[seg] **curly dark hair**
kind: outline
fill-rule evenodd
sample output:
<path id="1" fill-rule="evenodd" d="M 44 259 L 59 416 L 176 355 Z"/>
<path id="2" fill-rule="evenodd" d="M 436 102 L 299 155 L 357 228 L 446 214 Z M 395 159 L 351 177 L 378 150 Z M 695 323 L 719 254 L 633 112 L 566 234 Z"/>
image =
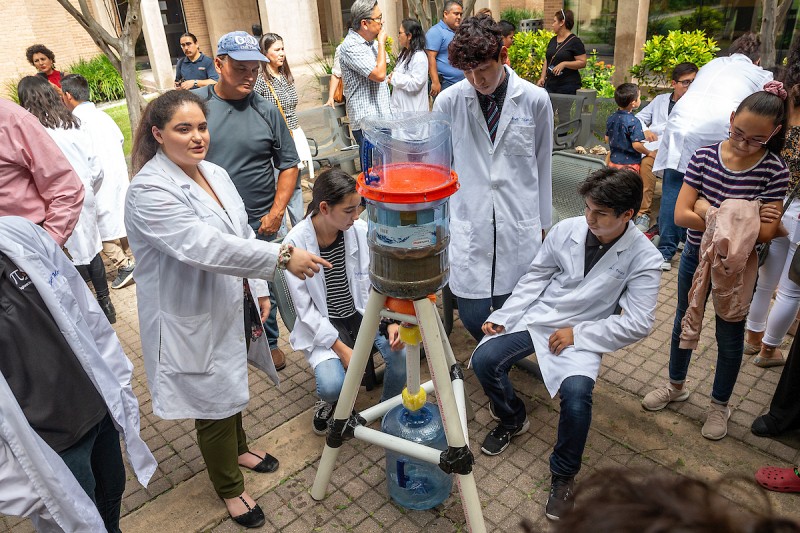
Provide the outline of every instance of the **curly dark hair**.
<path id="1" fill-rule="evenodd" d="M 65 129 L 78 128 L 80 122 L 65 105 L 56 91 L 44 76 L 24 76 L 19 83 L 17 89 L 20 105 L 36 117 L 44 127 L 52 129 L 61 128 Z"/>
<path id="2" fill-rule="evenodd" d="M 792 100 L 794 107 L 800 106 L 800 33 L 794 39 L 790 48 L 787 59 L 787 66 L 785 70 L 783 79 L 784 87 Z"/>
<path id="3" fill-rule="evenodd" d="M 462 22 L 448 48 L 449 59 L 452 66 L 462 70 L 469 70 L 488 60 L 498 60 L 503 46 L 503 37 L 501 27 L 488 15 L 467 18 Z"/>
<path id="4" fill-rule="evenodd" d="M 55 57 L 53 52 L 43 44 L 36 44 L 31 46 L 26 49 L 26 57 L 29 63 L 33 66 L 33 56 L 37 53 L 41 53 L 48 57 L 55 64 Z"/>

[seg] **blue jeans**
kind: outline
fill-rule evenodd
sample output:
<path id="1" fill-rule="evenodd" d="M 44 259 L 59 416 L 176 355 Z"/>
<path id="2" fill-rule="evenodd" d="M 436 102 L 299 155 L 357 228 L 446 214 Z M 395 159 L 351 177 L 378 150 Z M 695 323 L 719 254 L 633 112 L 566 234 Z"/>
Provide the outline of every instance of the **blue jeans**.
<path id="1" fill-rule="evenodd" d="M 108 532 L 119 533 L 120 509 L 126 481 L 126 475 L 120 445 L 120 435 L 115 427 L 110 415 L 106 414 L 105 418 L 99 423 L 91 428 L 79 441 L 59 454 L 78 482 L 95 504 Z"/>
<path id="2" fill-rule="evenodd" d="M 674 217 L 674 211 L 679 192 L 682 186 L 684 174 L 672 169 L 665 169 L 663 174 L 662 187 L 662 194 L 658 224 L 659 226 L 659 244 L 658 249 L 661 253 L 665 261 L 670 261 L 675 254 L 680 241 L 685 241 L 686 235 L 686 229 L 675 224 Z"/>
<path id="3" fill-rule="evenodd" d="M 500 309 L 508 298 L 510 297 L 510 293 L 505 295 L 493 296 L 491 298 L 475 299 L 457 297 L 459 316 L 464 326 L 470 334 L 474 337 L 476 341 L 480 341 L 484 335 L 481 328 L 486 321 L 493 310 Z"/>
<path id="4" fill-rule="evenodd" d="M 743 354 L 746 319 L 738 322 L 728 322 L 716 315 L 716 337 L 718 354 L 711 397 L 716 403 L 727 404 L 730 398 L 739 373 Z M 671 382 L 678 384 L 685 382 L 691 357 L 692 350 L 679 348 L 681 323 L 688 306 L 688 297 L 693 277 L 699 262 L 699 247 L 687 242 L 682 254 L 678 275 L 677 308 L 672 332 L 669 368 L 669 377 Z"/>
<path id="5" fill-rule="evenodd" d="M 397 351 L 392 350 L 388 340 L 378 332 L 375 338 L 374 344 L 381 354 L 385 363 L 383 390 L 380 402 L 389 399 L 401 393 L 406 383 L 406 353 L 404 348 Z M 314 369 L 317 393 L 320 399 L 328 403 L 335 403 L 339 397 L 345 377 L 345 370 L 339 358 L 325 360 L 318 364 Z"/>
<path id="6" fill-rule="evenodd" d="M 277 322 L 277 303 L 273 295 L 275 291 L 275 285 L 271 282 L 267 282 L 269 290 L 270 309 L 267 321 L 263 323 L 265 332 L 271 350 L 278 348 L 278 341 L 280 333 Z M 276 239 L 276 234 L 265 235 L 258 233 L 258 229 L 261 225 L 259 220 L 255 224 L 251 223 L 250 224 L 256 234 L 257 239 L 271 242 Z"/>
<path id="7" fill-rule="evenodd" d="M 475 373 L 503 426 L 513 428 L 522 424 L 526 418 L 524 403 L 518 397 L 514 391 L 508 372 L 513 364 L 534 352 L 534 347 L 530 335 L 526 330 L 500 336 L 490 340 L 477 348 L 472 358 L 472 365 Z M 591 421 L 594 380 L 584 376 L 570 376 L 563 381 L 559 390 L 561 411 L 559 420 L 557 440 L 550 458 L 550 468 L 552 473 L 563 476 L 573 476 L 578 473 Z"/>

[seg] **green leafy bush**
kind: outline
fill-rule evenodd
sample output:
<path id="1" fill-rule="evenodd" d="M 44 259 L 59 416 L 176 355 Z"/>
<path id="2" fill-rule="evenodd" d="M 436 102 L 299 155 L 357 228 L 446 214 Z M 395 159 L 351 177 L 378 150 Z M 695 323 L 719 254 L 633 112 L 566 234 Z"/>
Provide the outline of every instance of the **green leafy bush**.
<path id="1" fill-rule="evenodd" d="M 592 53 L 588 54 L 586 67 L 580 70 L 583 89 L 596 89 L 598 98 L 613 98 L 615 89 L 611 79 L 614 73 L 615 67 L 597 59 L 597 51 L 592 49 Z"/>
<path id="2" fill-rule="evenodd" d="M 70 65 L 64 70 L 64 73 L 75 74 L 79 74 L 85 78 L 89 85 L 91 102 L 104 102 L 122 99 L 125 97 L 123 80 L 120 74 L 114 67 L 105 55 L 100 55 L 88 60 L 81 59 L 77 62 Z"/>
<path id="3" fill-rule="evenodd" d="M 20 78 L 10 80 L 5 83 L 5 93 L 8 98 L 15 103 L 19 104 L 19 97 L 17 92 L 17 88 Z"/>
<path id="4" fill-rule="evenodd" d="M 544 62 L 546 49 L 549 42 L 555 34 L 547 30 L 539 30 L 535 32 L 519 32 L 515 33 L 513 45 L 508 49 L 509 60 L 512 68 L 520 77 L 534 82 L 538 80 L 541 75 Z"/>
<path id="5" fill-rule="evenodd" d="M 714 8 L 706 7 L 697 7 L 690 15 L 679 18 L 679 27 L 681 31 L 687 32 L 695 30 L 700 30 L 704 31 L 706 35 L 713 36 L 720 34 L 724 26 L 724 18 L 723 13 Z"/>
<path id="6" fill-rule="evenodd" d="M 521 20 L 530 19 L 543 19 L 544 15 L 542 11 L 537 11 L 525 9 L 513 8 L 507 8 L 501 12 L 500 17 L 501 19 L 512 23 L 519 30 L 519 24 Z"/>
<path id="7" fill-rule="evenodd" d="M 689 32 L 676 31 L 670 31 L 667 36 L 657 35 L 646 41 L 643 48 L 644 54 L 642 62 L 630 68 L 630 73 L 639 80 L 639 84 L 657 87 L 666 85 L 673 69 L 678 63 L 691 62 L 701 67 L 713 59 L 719 50 L 714 40 L 705 36 L 703 31 L 697 30 Z"/>

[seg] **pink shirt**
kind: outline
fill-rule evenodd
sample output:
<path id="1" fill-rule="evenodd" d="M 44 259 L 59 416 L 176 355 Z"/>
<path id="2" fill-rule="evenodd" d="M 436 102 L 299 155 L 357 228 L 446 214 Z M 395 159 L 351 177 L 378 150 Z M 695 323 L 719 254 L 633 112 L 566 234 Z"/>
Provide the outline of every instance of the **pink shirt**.
<path id="1" fill-rule="evenodd" d="M 7 100 L 0 99 L 0 216 L 20 216 L 42 226 L 60 246 L 64 245 L 76 225 L 83 204 L 84 190 L 80 179 L 61 151 L 36 118 L 21 107 Z"/>

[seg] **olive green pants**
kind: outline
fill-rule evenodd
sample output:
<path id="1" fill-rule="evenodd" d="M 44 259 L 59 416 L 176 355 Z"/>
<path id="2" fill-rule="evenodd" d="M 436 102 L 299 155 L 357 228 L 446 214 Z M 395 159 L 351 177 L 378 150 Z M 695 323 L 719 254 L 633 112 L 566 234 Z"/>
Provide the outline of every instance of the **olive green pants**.
<path id="1" fill-rule="evenodd" d="M 244 479 L 238 463 L 238 456 L 248 451 L 245 432 L 242 426 L 242 416 L 241 412 L 230 417 L 219 420 L 210 420 L 196 419 L 195 424 L 198 444 L 207 467 L 209 476 L 216 492 L 222 498 L 234 498 L 244 493 Z"/>

